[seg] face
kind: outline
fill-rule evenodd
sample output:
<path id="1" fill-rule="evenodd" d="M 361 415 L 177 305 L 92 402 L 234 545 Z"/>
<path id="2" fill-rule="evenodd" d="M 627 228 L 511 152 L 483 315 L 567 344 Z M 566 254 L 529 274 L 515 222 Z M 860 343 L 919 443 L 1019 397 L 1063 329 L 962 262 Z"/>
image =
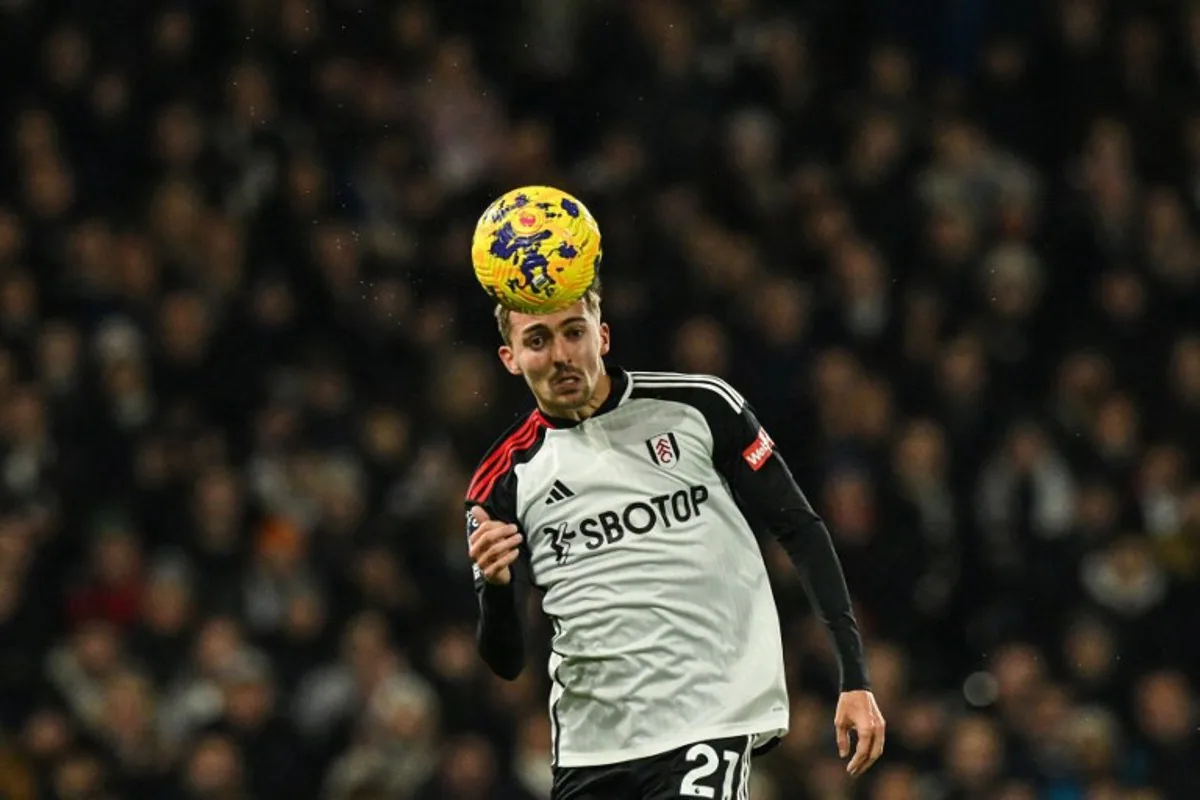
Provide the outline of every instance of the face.
<path id="1" fill-rule="evenodd" d="M 593 398 L 605 370 L 602 359 L 609 351 L 610 339 L 609 327 L 581 301 L 562 311 L 547 315 L 530 315 L 512 312 L 511 344 L 500 347 L 500 358 L 510 373 L 523 376 L 542 409 L 553 416 L 569 417 L 588 405 Z"/>

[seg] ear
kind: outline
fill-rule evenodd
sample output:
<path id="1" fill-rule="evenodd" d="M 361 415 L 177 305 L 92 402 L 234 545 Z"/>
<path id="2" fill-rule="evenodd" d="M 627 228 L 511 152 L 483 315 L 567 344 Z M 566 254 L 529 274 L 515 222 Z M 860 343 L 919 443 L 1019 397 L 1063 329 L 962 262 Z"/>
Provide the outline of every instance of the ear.
<path id="1" fill-rule="evenodd" d="M 513 375 L 521 375 L 522 371 L 516 359 L 515 353 L 509 345 L 504 345 L 499 348 L 498 353 L 499 357 L 507 371 Z"/>
<path id="2" fill-rule="evenodd" d="M 609 326 L 607 323 L 601 323 L 599 327 L 600 339 L 600 355 L 604 356 L 609 353 L 611 342 L 611 334 Z"/>

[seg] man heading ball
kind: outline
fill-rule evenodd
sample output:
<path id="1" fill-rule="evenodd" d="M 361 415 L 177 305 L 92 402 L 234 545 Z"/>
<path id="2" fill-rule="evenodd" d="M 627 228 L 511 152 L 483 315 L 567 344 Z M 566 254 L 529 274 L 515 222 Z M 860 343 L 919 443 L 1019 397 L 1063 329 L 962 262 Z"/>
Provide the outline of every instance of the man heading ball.
<path id="1" fill-rule="evenodd" d="M 467 531 L 480 609 L 478 640 L 481 655 L 497 675 L 514 680 L 525 666 L 524 591 L 535 588 L 554 629 L 550 656 L 553 800 L 660 800 L 683 797 L 747 799 L 751 761 L 788 731 L 789 710 L 778 616 L 757 536 L 769 534 L 781 542 L 797 568 L 814 607 L 829 630 L 840 664 L 842 690 L 834 719 L 839 750 L 851 775 L 862 775 L 883 753 L 885 723 L 868 684 L 861 639 L 840 565 L 828 534 L 745 399 L 724 381 L 711 376 L 626 371 L 606 366 L 611 330 L 601 319 L 598 285 L 571 307 L 541 316 L 497 308 L 502 362 L 509 373 L 525 378 L 538 407 L 513 425 L 483 457 L 467 491 Z M 858 737 L 851 755 L 851 731 Z"/>

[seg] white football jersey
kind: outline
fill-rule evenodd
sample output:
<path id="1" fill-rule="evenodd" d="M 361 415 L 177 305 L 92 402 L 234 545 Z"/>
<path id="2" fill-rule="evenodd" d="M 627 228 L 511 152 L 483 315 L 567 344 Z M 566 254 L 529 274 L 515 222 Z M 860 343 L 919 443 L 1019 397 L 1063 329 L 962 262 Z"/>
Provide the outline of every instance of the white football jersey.
<path id="1" fill-rule="evenodd" d="M 702 740 L 752 734 L 764 741 L 786 733 L 789 716 L 778 616 L 759 544 L 717 463 L 728 450 L 752 465 L 772 456 L 770 440 L 762 430 L 744 430 L 745 400 L 726 383 L 716 378 L 658 373 L 616 374 L 609 406 L 590 418 L 567 427 L 536 412 L 506 440 L 509 457 L 492 465 L 492 484 L 483 496 L 478 473 L 474 496 L 498 518 L 516 522 L 525 536 L 530 581 L 544 593 L 542 604 L 555 629 L 549 671 L 553 682 L 550 703 L 556 766 L 591 766 L 651 756 Z"/>

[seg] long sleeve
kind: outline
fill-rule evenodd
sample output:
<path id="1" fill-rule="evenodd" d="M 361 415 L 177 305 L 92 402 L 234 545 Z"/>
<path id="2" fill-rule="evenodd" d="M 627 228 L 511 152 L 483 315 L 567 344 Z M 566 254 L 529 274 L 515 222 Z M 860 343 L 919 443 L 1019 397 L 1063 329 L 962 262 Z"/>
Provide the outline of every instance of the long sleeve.
<path id="1" fill-rule="evenodd" d="M 842 568 L 827 528 L 796 483 L 789 469 L 747 404 L 737 414 L 728 404 L 719 404 L 706 414 L 714 435 L 714 462 L 728 482 L 743 513 L 756 530 L 772 534 L 783 546 L 797 570 L 814 609 L 829 631 L 840 665 L 842 691 L 870 688 L 862 640 Z"/>
<path id="2" fill-rule="evenodd" d="M 523 559 L 519 558 L 511 567 L 512 579 L 508 585 L 489 584 L 478 569 L 474 567 L 474 584 L 479 607 L 479 618 L 476 632 L 477 646 L 481 657 L 494 673 L 507 680 L 515 680 L 524 669 L 526 648 L 523 617 L 524 599 L 524 585 L 527 580 Z M 478 525 L 467 508 L 467 538 Z"/>
<path id="3" fill-rule="evenodd" d="M 480 615 L 477 631 L 477 641 L 480 655 L 494 673 L 507 680 L 515 680 L 523 670 L 525 659 L 525 643 L 521 607 L 520 592 L 515 581 L 503 586 L 486 584 L 478 591 Z"/>
<path id="4" fill-rule="evenodd" d="M 474 585 L 479 607 L 477 645 L 481 657 L 496 674 L 509 681 L 517 678 L 524 668 L 526 648 L 523 618 L 526 588 L 532 584 L 527 544 L 522 543 L 520 556 L 511 567 L 512 578 L 509 584 L 502 586 L 487 583 L 478 567 L 473 565 Z M 517 419 L 492 447 L 480 462 L 468 487 L 465 505 L 467 539 L 478 526 L 470 510 L 480 505 L 493 520 L 519 524 L 517 505 L 517 479 L 513 466 L 533 456 L 541 444 L 546 422 L 535 412 Z"/>

